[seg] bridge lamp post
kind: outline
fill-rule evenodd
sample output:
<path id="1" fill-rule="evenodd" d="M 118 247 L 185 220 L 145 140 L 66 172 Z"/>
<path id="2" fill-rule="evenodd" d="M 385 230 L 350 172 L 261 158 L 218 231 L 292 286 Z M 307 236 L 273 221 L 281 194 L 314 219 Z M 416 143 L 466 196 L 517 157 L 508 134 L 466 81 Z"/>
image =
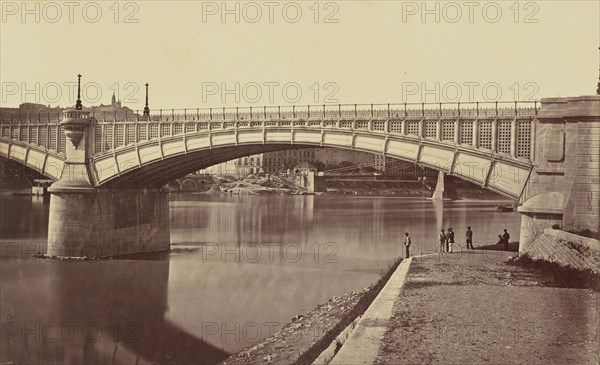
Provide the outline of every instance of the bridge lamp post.
<path id="1" fill-rule="evenodd" d="M 145 106 L 143 111 L 143 115 L 146 117 L 148 117 L 150 116 L 150 112 L 148 100 L 148 89 L 149 85 L 147 82 L 145 85 L 145 92 L 146 90 L 145 99 Z"/>
<path id="2" fill-rule="evenodd" d="M 81 89 L 80 82 L 82 75 L 80 74 L 77 75 L 78 79 L 78 91 L 76 103 L 75 108 L 77 110 L 81 110 L 83 109 L 81 99 L 81 95 L 80 93 Z"/>
<path id="3" fill-rule="evenodd" d="M 64 169 L 61 178 L 48 190 L 51 192 L 61 192 L 66 189 L 86 190 L 93 189 L 93 185 L 90 180 L 86 164 L 87 159 L 93 154 L 90 148 L 91 144 L 89 140 L 89 128 L 93 121 L 90 117 L 90 110 L 83 110 L 81 98 L 81 73 L 78 76 L 78 95 L 75 107 L 66 109 L 60 124 L 64 129 L 65 135 L 70 143 L 67 143 L 65 147 L 65 155 L 66 157 Z"/>

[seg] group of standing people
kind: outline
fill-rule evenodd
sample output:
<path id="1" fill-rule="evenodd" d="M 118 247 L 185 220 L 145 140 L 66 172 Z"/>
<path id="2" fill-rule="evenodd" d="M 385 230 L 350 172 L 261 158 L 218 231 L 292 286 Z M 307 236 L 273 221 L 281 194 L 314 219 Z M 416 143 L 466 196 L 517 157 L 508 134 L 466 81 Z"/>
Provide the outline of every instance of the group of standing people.
<path id="1" fill-rule="evenodd" d="M 444 229 L 441 229 L 439 236 L 439 247 L 437 253 L 451 253 L 453 249 L 453 245 L 455 242 L 455 233 L 451 227 L 447 229 L 447 233 Z M 467 249 L 474 249 L 473 244 L 473 232 L 470 226 L 466 229 L 465 238 Z M 507 229 L 504 229 L 504 233 L 498 236 L 499 240 L 498 244 L 504 244 L 504 249 L 508 251 L 508 244 L 510 239 L 510 235 L 507 231 Z M 405 245 L 405 258 L 410 258 L 410 252 L 411 238 L 408 232 L 405 232 L 404 247 Z"/>
<path id="2" fill-rule="evenodd" d="M 452 251 L 454 240 L 454 232 L 452 228 L 448 228 L 447 233 L 442 228 L 439 237 L 439 248 L 437 253 L 443 253 L 441 252 L 451 253 Z M 498 236 L 499 240 L 498 244 L 504 244 L 504 249 L 508 251 L 508 246 L 510 238 L 510 235 L 505 228 L 504 233 Z M 465 237 L 467 249 L 473 249 L 473 232 L 469 225 L 465 234 Z"/>
<path id="3" fill-rule="evenodd" d="M 453 245 L 455 242 L 455 233 L 451 227 L 449 228 L 448 229 L 446 233 L 444 229 L 441 229 L 439 237 L 439 248 L 437 252 L 438 253 L 444 252 L 449 253 L 453 252 Z M 471 240 L 472 238 L 472 231 L 471 233 Z M 470 226 L 469 229 L 470 231 Z"/>

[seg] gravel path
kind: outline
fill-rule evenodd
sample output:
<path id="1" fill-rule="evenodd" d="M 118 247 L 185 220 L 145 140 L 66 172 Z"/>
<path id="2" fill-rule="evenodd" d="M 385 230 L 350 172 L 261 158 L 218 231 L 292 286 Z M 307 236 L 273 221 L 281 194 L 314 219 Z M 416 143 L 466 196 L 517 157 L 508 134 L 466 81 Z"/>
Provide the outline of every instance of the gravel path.
<path id="1" fill-rule="evenodd" d="M 474 250 L 457 253 L 414 258 L 408 274 L 403 293 L 395 303 L 393 316 L 378 355 L 377 363 L 386 364 L 598 364 L 600 360 L 598 338 L 600 294 L 591 290 L 547 287 L 542 273 L 504 264 L 507 254 L 503 252 Z"/>

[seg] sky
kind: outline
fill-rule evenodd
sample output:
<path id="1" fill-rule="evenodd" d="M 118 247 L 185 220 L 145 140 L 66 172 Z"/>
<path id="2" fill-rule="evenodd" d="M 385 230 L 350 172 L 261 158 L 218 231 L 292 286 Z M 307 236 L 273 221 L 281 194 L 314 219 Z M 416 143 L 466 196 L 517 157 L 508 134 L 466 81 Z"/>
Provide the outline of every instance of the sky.
<path id="1" fill-rule="evenodd" d="M 150 109 L 191 108 L 277 105 L 398 103 L 536 100 L 544 98 L 595 94 L 599 73 L 600 19 L 600 1 L 266 1 L 153 1 L 39 2 L 1 1 L 0 52 L 1 106 L 15 107 L 24 102 L 36 102 L 53 106 L 68 106 L 75 103 L 74 88 L 78 73 L 82 73 L 83 105 L 108 104 L 113 93 L 127 106 L 135 110 L 144 108 L 144 83 L 149 82 Z"/>

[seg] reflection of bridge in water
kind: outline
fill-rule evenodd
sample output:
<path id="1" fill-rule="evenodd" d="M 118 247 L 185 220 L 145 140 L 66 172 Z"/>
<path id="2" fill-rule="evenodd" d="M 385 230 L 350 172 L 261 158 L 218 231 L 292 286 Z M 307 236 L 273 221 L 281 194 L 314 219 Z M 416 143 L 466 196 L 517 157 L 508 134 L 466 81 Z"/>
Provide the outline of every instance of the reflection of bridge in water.
<path id="1" fill-rule="evenodd" d="M 3 331 L 0 352 L 3 359 L 26 364 L 133 364 L 178 363 L 185 364 L 201 362 L 218 363 L 231 355 L 174 324 L 167 318 L 168 300 L 169 259 L 163 255 L 137 259 L 126 264 L 118 261 L 72 262 L 64 265 L 45 261 L 28 265 L 10 260 L 3 263 L 2 270 L 3 283 L 13 284 L 2 288 L 1 314 Z M 50 280 L 39 280 L 40 276 Z M 30 290 L 23 290 L 23 286 L 27 286 Z"/>
<path id="2" fill-rule="evenodd" d="M 541 227 L 561 221 L 564 226 L 597 226 L 598 207 L 589 207 L 589 197 L 598 193 L 590 179 L 593 173 L 590 163 L 597 162 L 597 145 L 587 140 L 598 133 L 600 117 L 600 97 L 544 99 L 540 102 L 492 103 L 349 105 L 327 106 L 200 109 L 173 110 L 124 115 L 94 114 L 79 107 L 56 114 L 2 115 L 0 155 L 13 159 L 58 181 L 49 189 L 52 193 L 48 253 L 105 255 L 168 249 L 168 203 L 160 188 L 169 181 L 215 164 L 251 154 L 296 148 L 331 147 L 376 153 L 439 170 L 477 184 L 522 203 L 523 222 L 521 242 L 529 241 Z M 81 223 L 65 225 L 65 221 Z"/>

